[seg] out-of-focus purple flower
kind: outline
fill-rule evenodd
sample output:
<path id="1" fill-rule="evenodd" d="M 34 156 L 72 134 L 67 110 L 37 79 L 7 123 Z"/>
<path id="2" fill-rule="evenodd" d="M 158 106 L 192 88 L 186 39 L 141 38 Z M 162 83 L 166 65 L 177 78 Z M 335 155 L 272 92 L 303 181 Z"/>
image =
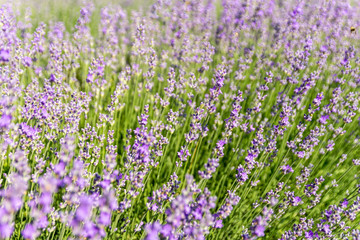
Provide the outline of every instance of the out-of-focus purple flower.
<path id="1" fill-rule="evenodd" d="M 290 165 L 285 165 L 281 167 L 281 171 L 282 170 L 284 174 L 288 174 L 289 173 L 294 172 L 294 171 Z"/>
<path id="2" fill-rule="evenodd" d="M 43 207 L 42 211 L 43 210 L 46 214 L 47 213 L 50 211 L 50 206 L 52 202 L 52 195 L 50 193 L 46 192 L 44 193 L 42 193 L 40 197 L 39 202 Z"/>
<path id="3" fill-rule="evenodd" d="M 14 228 L 13 226 L 7 223 L 0 223 L 0 238 L 1 238 L 5 239 L 10 237 L 13 232 Z"/>
<path id="4" fill-rule="evenodd" d="M 330 139 L 332 140 L 329 140 L 327 146 L 326 147 L 327 151 L 332 151 L 334 148 L 335 144 L 334 140 Z"/>
<path id="5" fill-rule="evenodd" d="M 327 120 L 329 119 L 329 115 L 324 115 L 320 117 L 319 122 L 322 124 L 326 124 Z"/>
<path id="6" fill-rule="evenodd" d="M 66 171 L 65 167 L 65 163 L 62 161 L 59 162 L 59 163 L 55 165 L 53 171 L 54 169 L 54 173 L 60 176 L 64 176 L 64 175 Z"/>
<path id="7" fill-rule="evenodd" d="M 90 197 L 86 196 L 82 196 L 80 202 L 80 204 L 76 212 L 76 219 L 82 221 L 89 219 L 92 213 L 92 201 Z"/>
<path id="8" fill-rule="evenodd" d="M 327 235 L 331 234 L 332 230 L 330 229 L 330 225 L 326 224 L 323 226 L 323 232 Z"/>
<path id="9" fill-rule="evenodd" d="M 147 224 L 145 228 L 145 229 L 147 233 L 147 237 L 146 235 L 145 240 L 159 240 L 159 232 L 161 229 L 161 224 L 159 222 L 155 222 L 152 224 Z"/>
<path id="10" fill-rule="evenodd" d="M 165 237 L 170 237 L 171 235 L 172 228 L 170 224 L 166 224 L 163 226 L 162 227 L 160 231 L 161 235 L 163 235 Z"/>
<path id="11" fill-rule="evenodd" d="M 41 216 L 36 222 L 36 225 L 38 229 L 43 229 L 47 227 L 49 223 L 46 215 L 43 215 L 45 216 Z"/>
<path id="12" fill-rule="evenodd" d="M 187 159 L 187 157 L 191 156 L 191 155 L 186 147 L 182 146 L 180 151 L 178 153 L 178 157 L 179 157 L 181 161 L 186 161 Z"/>
<path id="13" fill-rule="evenodd" d="M 346 208 L 348 205 L 348 200 L 345 198 L 341 203 L 341 207 L 344 208 Z"/>
<path id="14" fill-rule="evenodd" d="M 271 218 L 274 211 L 273 209 L 265 207 L 262 212 L 262 214 L 258 216 L 252 221 L 251 232 L 253 236 L 260 237 L 265 236 L 265 233 L 266 227 Z"/>
<path id="15" fill-rule="evenodd" d="M 228 196 L 226 199 L 224 204 L 223 204 L 215 215 L 215 216 L 217 219 L 217 221 L 215 221 L 215 228 L 221 228 L 222 226 L 222 220 L 227 218 L 230 215 L 232 211 L 234 206 L 235 206 L 239 203 L 240 199 L 240 197 L 236 195 L 235 191 L 233 192 L 232 193 L 229 189 L 228 192 Z"/>
<path id="16" fill-rule="evenodd" d="M 242 184 L 248 179 L 248 171 L 245 170 L 245 168 L 243 168 L 240 164 L 239 167 L 238 166 L 236 177 L 238 181 Z"/>
<path id="17" fill-rule="evenodd" d="M 30 67 L 32 63 L 32 61 L 31 57 L 26 56 L 26 57 L 23 58 L 23 63 L 26 67 Z"/>
<path id="18" fill-rule="evenodd" d="M 300 158 L 304 158 L 305 156 L 305 152 L 303 151 L 299 151 L 298 153 L 297 151 L 297 156 Z"/>
<path id="19" fill-rule="evenodd" d="M 316 98 L 313 100 L 313 104 L 316 106 L 320 106 L 321 102 L 324 97 L 325 96 L 321 93 L 319 93 L 320 94 L 317 94 Z"/>
<path id="20" fill-rule="evenodd" d="M 0 61 L 3 62 L 8 62 L 10 58 L 10 52 L 9 50 L 1 49 L 0 50 Z"/>
<path id="21" fill-rule="evenodd" d="M 103 211 L 104 212 L 101 212 L 98 219 L 98 223 L 102 224 L 103 225 L 108 226 L 111 222 L 111 213 Z"/>
<path id="22" fill-rule="evenodd" d="M 8 128 L 11 122 L 12 117 L 11 115 L 3 114 L 0 119 L 0 128 Z"/>
<path id="23" fill-rule="evenodd" d="M 223 227 L 222 220 L 220 219 L 218 220 L 216 220 L 215 223 L 214 228 L 222 228 Z"/>
<path id="24" fill-rule="evenodd" d="M 257 225 L 255 228 L 254 233 L 257 237 L 261 237 L 265 236 L 265 227 L 261 225 Z"/>
<path id="25" fill-rule="evenodd" d="M 298 206 L 301 202 L 302 201 L 301 197 L 297 196 L 296 195 L 293 199 L 293 206 Z"/>
<path id="26" fill-rule="evenodd" d="M 27 135 L 25 136 L 31 139 L 35 139 L 37 136 L 37 134 L 41 131 L 37 129 L 29 126 L 25 123 L 21 123 L 20 126 L 20 128 L 23 134 Z"/>
<path id="27" fill-rule="evenodd" d="M 306 232 L 305 233 L 305 238 L 308 239 L 313 239 L 314 233 L 310 230 Z"/>
<path id="28" fill-rule="evenodd" d="M 93 238 L 99 233 L 99 229 L 95 224 L 90 221 L 86 221 L 86 223 L 84 225 L 84 231 L 83 235 L 87 238 L 93 239 L 91 238 Z"/>
<path id="29" fill-rule="evenodd" d="M 32 240 L 36 239 L 36 238 L 39 234 L 39 233 L 36 229 L 32 224 L 27 224 L 22 232 L 22 236 L 27 240 Z"/>

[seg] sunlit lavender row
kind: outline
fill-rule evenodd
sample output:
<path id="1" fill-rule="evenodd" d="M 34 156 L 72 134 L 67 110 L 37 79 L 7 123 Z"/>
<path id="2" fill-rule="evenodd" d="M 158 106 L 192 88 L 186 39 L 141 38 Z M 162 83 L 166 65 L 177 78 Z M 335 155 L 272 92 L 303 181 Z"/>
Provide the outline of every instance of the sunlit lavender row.
<path id="1" fill-rule="evenodd" d="M 355 1 L 333 0 L 286 1 L 278 0 L 160 0 L 129 5 L 129 1 L 117 3 L 101 1 L 73 2 L 52 1 L 39 3 L 32 5 L 10 2 L 0 7 L 0 239 L 45 239 L 49 240 L 106 239 L 148 240 L 259 239 L 360 239 L 360 57 L 360 4 Z"/>

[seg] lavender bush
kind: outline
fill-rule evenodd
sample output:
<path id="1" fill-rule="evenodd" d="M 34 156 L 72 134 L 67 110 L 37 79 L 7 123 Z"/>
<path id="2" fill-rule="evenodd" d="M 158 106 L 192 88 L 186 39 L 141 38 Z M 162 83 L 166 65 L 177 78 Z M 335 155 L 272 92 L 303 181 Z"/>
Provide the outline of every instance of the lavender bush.
<path id="1" fill-rule="evenodd" d="M 359 47 L 360 5 L 338 0 L 283 1 L 279 0 L 183 0 L 159 0 L 149 6 L 131 7 L 125 4 L 73 3 L 69 5 L 51 5 L 50 14 L 44 14 L 41 4 L 34 9 L 9 3 L 0 7 L 0 239 L 149 239 L 360 239 L 360 183 L 358 174 L 360 167 L 360 111 L 360 68 Z"/>

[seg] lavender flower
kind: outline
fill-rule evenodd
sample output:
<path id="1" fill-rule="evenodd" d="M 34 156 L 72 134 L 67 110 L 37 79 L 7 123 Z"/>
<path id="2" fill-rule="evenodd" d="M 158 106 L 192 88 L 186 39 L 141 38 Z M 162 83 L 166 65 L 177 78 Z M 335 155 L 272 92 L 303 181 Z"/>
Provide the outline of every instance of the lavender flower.
<path id="1" fill-rule="evenodd" d="M 359 154 L 360 61 L 358 48 L 359 6 L 342 1 L 240 1 L 188 0 L 184 1 L 166 0 L 139 9 L 132 2 L 95 5 L 91 2 L 79 3 L 56 2 L 50 6 L 29 1 L 23 4 L 3 4 L 0 10 L 0 239 L 131 239 L 299 239 L 359 239 L 358 223 L 360 219 Z"/>

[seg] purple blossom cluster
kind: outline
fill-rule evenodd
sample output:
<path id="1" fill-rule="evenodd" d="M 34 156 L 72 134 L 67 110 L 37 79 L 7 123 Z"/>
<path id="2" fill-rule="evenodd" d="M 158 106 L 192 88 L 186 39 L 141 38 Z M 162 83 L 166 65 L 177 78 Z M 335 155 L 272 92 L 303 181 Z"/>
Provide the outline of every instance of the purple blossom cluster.
<path id="1" fill-rule="evenodd" d="M 24 8 L 35 0 L 20 5 L 10 2 L 0 7 L 0 239 L 95 239 L 145 239 L 149 240 L 206 239 L 360 239 L 360 179 L 359 175 L 360 133 L 360 63 L 359 50 L 360 5 L 352 1 L 332 0 L 307 1 L 243 0 L 157 0 L 152 4 L 143 2 L 141 8 L 123 3 L 108 3 L 104 0 L 56 4 L 47 10 L 49 16 L 42 15 L 40 8 Z"/>

